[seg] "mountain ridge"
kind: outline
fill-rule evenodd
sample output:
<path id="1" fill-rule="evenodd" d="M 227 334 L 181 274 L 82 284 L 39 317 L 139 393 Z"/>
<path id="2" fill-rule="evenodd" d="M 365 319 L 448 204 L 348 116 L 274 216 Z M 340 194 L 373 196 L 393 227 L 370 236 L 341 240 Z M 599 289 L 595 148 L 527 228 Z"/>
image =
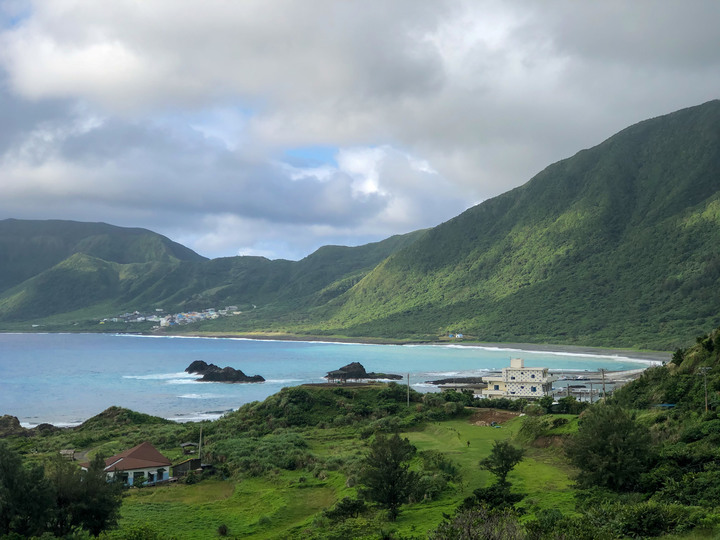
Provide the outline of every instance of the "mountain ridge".
<path id="1" fill-rule="evenodd" d="M 679 347 L 707 328 L 720 326 L 716 305 L 720 305 L 720 115 L 720 101 L 716 100 L 632 125 L 595 146 L 546 167 L 525 184 L 486 201 L 437 226 L 358 247 L 325 246 L 300 261 L 270 261 L 262 258 L 236 257 L 208 260 L 189 257 L 182 259 L 146 249 L 144 263 L 115 261 L 121 306 L 161 304 L 184 309 L 197 309 L 216 304 L 253 306 L 243 316 L 201 323 L 193 330 L 217 332 L 278 332 L 302 335 L 393 338 L 428 341 L 456 331 L 481 341 L 552 343 L 667 349 Z M 0 320 L 16 320 L 7 298 L 0 288 Z M 100 256 L 106 243 L 95 237 L 86 250 Z"/>
<path id="2" fill-rule="evenodd" d="M 547 167 L 524 185 L 485 202 L 432 229 L 424 238 L 381 263 L 345 300 L 333 322 L 345 329 L 357 326 L 359 333 L 376 330 L 379 312 L 384 312 L 385 326 L 395 326 L 398 312 L 404 313 L 406 333 L 414 318 L 418 333 L 433 331 L 421 320 L 430 312 L 460 311 L 454 316 L 446 317 L 447 326 L 435 326 L 438 333 L 456 328 L 488 341 L 520 341 L 558 338 L 570 342 L 582 342 L 587 338 L 579 333 L 568 338 L 558 324 L 522 316 L 522 307 L 543 305 L 551 316 L 559 313 L 537 296 L 556 296 L 565 287 L 583 283 L 599 295 L 613 291 L 612 280 L 631 281 L 623 265 L 630 265 L 630 247 L 643 247 L 648 257 L 657 259 L 656 253 L 666 252 L 653 232 L 660 228 L 677 235 L 676 249 L 701 240 L 696 251 L 689 251 L 690 258 L 718 257 L 714 241 L 720 241 L 714 226 L 698 235 L 679 234 L 671 220 L 685 219 L 700 225 L 698 216 L 706 216 L 704 225 L 716 224 L 714 211 L 720 186 L 720 101 L 716 101 L 635 124 L 594 147 Z M 719 320 L 712 315 L 687 326 L 688 339 Z M 638 327 L 644 322 L 634 313 L 642 299 L 622 318 Z M 585 302 L 574 309 L 576 316 L 587 317 L 593 302 Z M 568 267 L 580 268 L 588 274 L 581 279 L 568 279 Z M 631 343 L 616 327 L 615 334 L 625 346 L 643 346 L 643 342 Z M 606 267 L 594 281 L 588 263 Z M 596 319 L 597 323 L 583 325 L 588 336 L 601 330 L 589 327 L 608 323 Z M 693 270 L 680 261 L 675 260 L 676 274 Z M 502 330 L 516 326 L 519 320 L 533 331 Z M 554 279 L 563 286 L 541 287 Z M 401 296 L 387 296 L 387 290 L 400 290 Z M 444 290 L 453 302 L 438 300 Z M 605 312 L 617 312 L 617 308 L 605 303 Z M 612 267 L 611 261 L 621 259 L 623 264 Z M 552 329 L 545 333 L 539 325 L 546 324 Z M 491 303 L 494 314 L 482 307 Z M 583 292 L 575 287 L 575 295 L 582 298 Z M 563 301 L 566 308 L 578 303 Z M 532 299 L 526 289 L 537 291 Z M 711 280 L 717 280 L 713 264 Z M 596 344 L 608 344 L 603 336 Z M 479 315 L 466 313 L 475 308 Z M 648 265 L 632 263 L 640 269 Z M 661 188 L 670 186 L 669 195 Z"/>

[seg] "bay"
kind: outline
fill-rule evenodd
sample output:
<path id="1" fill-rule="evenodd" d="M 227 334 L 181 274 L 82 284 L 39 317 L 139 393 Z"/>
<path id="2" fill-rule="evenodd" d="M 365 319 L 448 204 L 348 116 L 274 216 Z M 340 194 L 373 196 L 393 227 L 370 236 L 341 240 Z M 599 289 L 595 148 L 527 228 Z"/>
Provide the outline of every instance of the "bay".
<path id="1" fill-rule="evenodd" d="M 381 345 L 218 338 L 160 337 L 102 334 L 0 334 L 0 414 L 16 416 L 27 428 L 44 422 L 60 426 L 75 425 L 114 405 L 178 421 L 192 421 L 215 418 L 246 403 L 264 399 L 287 386 L 323 382 L 326 373 L 351 362 L 360 362 L 369 371 L 409 375 L 411 385 L 418 391 L 435 391 L 426 381 L 446 377 L 480 376 L 509 366 L 510 358 L 523 357 L 526 366 L 539 366 L 561 371 L 631 370 L 650 365 L 652 361 L 608 354 L 590 354 L 506 349 L 495 347 L 448 345 Z M 261 374 L 267 382 L 250 384 L 201 383 L 183 370 L 195 359 L 240 369 L 248 375 Z"/>

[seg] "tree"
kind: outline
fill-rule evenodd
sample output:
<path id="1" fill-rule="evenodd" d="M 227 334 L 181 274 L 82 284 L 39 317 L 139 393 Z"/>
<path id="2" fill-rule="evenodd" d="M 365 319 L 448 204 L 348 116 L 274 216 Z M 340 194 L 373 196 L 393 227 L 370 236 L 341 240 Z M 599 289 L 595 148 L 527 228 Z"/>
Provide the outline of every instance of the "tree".
<path id="1" fill-rule="evenodd" d="M 342 520 L 350 517 L 357 518 L 365 509 L 365 501 L 358 499 L 352 499 L 349 497 L 344 497 L 343 499 L 337 502 L 334 508 L 325 511 L 324 515 L 330 519 L 337 520 Z"/>
<path id="2" fill-rule="evenodd" d="M 524 450 L 514 446 L 507 441 L 495 441 L 490 455 L 479 463 L 480 467 L 487 470 L 496 476 L 499 485 L 504 486 L 508 486 L 507 477 L 508 473 L 524 458 Z"/>
<path id="3" fill-rule="evenodd" d="M 49 524 L 50 531 L 57 537 L 63 537 L 69 534 L 79 526 L 75 510 L 75 506 L 80 496 L 80 469 L 76 464 L 65 459 L 58 454 L 50 464 L 47 476 L 54 489 L 55 504 Z"/>
<path id="4" fill-rule="evenodd" d="M 64 536 L 80 528 L 84 529 L 94 536 L 98 536 L 103 530 L 110 528 L 117 523 L 122 493 L 122 485 L 118 482 L 108 482 L 105 470 L 105 463 L 102 455 L 96 455 L 86 471 L 81 470 L 77 465 L 59 458 L 52 463 L 48 476 L 54 489 L 55 499 L 54 511 L 50 523 L 51 530 L 57 536 Z"/>
<path id="5" fill-rule="evenodd" d="M 537 402 L 544 410 L 548 414 L 552 412 L 552 406 L 554 402 L 554 397 L 551 395 L 546 395 L 539 399 Z"/>
<path id="6" fill-rule="evenodd" d="M 380 504 L 388 509 L 390 520 L 394 521 L 399 513 L 399 506 L 405 502 L 417 479 L 417 474 L 409 470 L 408 460 L 415 454 L 416 448 L 406 439 L 401 439 L 397 433 L 389 438 L 382 434 L 377 434 L 363 462 L 363 469 L 360 476 L 360 482 L 366 486 L 362 494 L 367 498 Z"/>
<path id="7" fill-rule="evenodd" d="M 44 471 L 42 467 L 25 468 L 19 455 L 8 447 L 4 441 L 0 441 L 0 536 L 16 533 L 25 536 L 40 535 L 44 530 L 46 521 L 53 504 L 51 487 L 44 476 Z"/>
<path id="8" fill-rule="evenodd" d="M 108 481 L 105 469 L 105 461 L 103 456 L 99 454 L 90 463 L 87 471 L 83 471 L 78 509 L 78 516 L 83 528 L 94 536 L 98 536 L 102 531 L 116 526 L 122 499 L 123 484 L 118 480 Z"/>
<path id="9" fill-rule="evenodd" d="M 634 415 L 617 405 L 597 404 L 589 409 L 580 419 L 577 434 L 570 439 L 566 445 L 566 452 L 570 460 L 580 471 L 577 480 L 579 486 L 584 487 L 600 486 L 616 491 L 631 491 L 637 484 L 642 473 L 646 471 L 651 458 L 649 430 L 637 422 Z"/>

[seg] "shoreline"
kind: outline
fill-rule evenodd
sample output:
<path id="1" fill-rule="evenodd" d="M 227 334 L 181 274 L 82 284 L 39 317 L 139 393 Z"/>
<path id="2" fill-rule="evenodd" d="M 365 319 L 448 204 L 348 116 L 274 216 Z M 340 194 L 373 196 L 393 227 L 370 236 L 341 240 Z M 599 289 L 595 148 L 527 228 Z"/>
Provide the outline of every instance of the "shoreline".
<path id="1" fill-rule="evenodd" d="M 670 361 L 672 357 L 672 351 L 657 351 L 576 345 L 489 342 L 471 341 L 440 341 L 422 340 L 408 341 L 386 338 L 353 338 L 321 336 L 302 336 L 291 334 L 219 333 L 189 333 L 187 334 L 163 334 L 167 337 L 185 337 L 231 339 L 243 339 L 263 341 L 292 341 L 314 343 L 337 343 L 363 345 L 367 344 L 380 345 L 418 346 L 416 345 L 472 347 L 513 351 L 558 353 L 576 355 L 587 355 L 607 357 L 619 357 L 661 363 Z"/>
<path id="2" fill-rule="evenodd" d="M 158 332 L 122 332 L 118 331 L 102 332 L 74 332 L 65 330 L 54 332 L 34 332 L 0 331 L 0 334 L 92 334 L 123 335 L 146 337 L 229 339 L 264 341 L 288 341 L 312 343 L 331 343 L 360 345 L 435 346 L 471 347 L 512 351 L 560 353 L 560 354 L 626 358 L 661 363 L 671 361 L 673 351 L 661 351 L 614 347 L 540 343 L 488 342 L 465 340 L 409 340 L 374 337 L 352 337 L 304 335 L 281 333 L 261 333 L 247 332 L 243 333 L 215 332 L 162 333 Z"/>
<path id="3" fill-rule="evenodd" d="M 625 378 L 631 374 L 640 374 L 645 368 L 664 363 L 672 358 L 670 352 L 594 347 L 575 345 L 489 342 L 446 340 L 426 340 L 404 341 L 388 339 L 370 338 L 351 339 L 346 337 L 306 336 L 284 334 L 212 333 L 197 332 L 191 333 L 90 332 L 61 332 L 70 335 L 99 335 L 134 338 L 188 339 L 261 341 L 320 343 L 332 343 L 353 345 L 404 345 L 408 347 L 407 353 L 396 353 L 413 355 L 412 346 L 421 347 L 416 354 L 432 354 L 429 348 L 436 348 L 439 354 L 450 354 L 450 349 L 466 349 L 466 353 L 482 355 L 481 350 L 496 352 L 495 357 L 523 357 L 523 352 L 539 354 L 593 357 L 610 361 L 631 362 L 638 366 L 645 365 L 642 369 L 632 368 L 617 372 L 616 377 Z M 74 426 L 83 423 L 80 417 L 46 420 L 41 419 L 43 414 L 34 418 L 17 416 L 21 419 L 22 427 L 29 428 L 42 423 L 50 423 L 57 426 Z M 182 414 L 183 418 L 169 417 L 164 414 L 150 413 L 140 410 L 147 414 L 154 414 L 177 422 L 200 421 L 207 418 L 196 418 L 194 413 Z M 572 371 L 587 378 L 587 369 L 562 369 L 568 376 Z M 573 364 L 573 360 L 569 358 L 563 363 Z M 59 334 L 55 332 L 41 332 L 40 334 Z M 611 371 L 606 373 L 606 377 L 612 378 Z M 471 349 L 476 349 L 477 353 L 470 353 Z M 371 349 L 367 354 L 373 354 Z M 496 351 L 502 351 L 499 356 Z M 443 349 L 448 352 L 440 353 Z"/>

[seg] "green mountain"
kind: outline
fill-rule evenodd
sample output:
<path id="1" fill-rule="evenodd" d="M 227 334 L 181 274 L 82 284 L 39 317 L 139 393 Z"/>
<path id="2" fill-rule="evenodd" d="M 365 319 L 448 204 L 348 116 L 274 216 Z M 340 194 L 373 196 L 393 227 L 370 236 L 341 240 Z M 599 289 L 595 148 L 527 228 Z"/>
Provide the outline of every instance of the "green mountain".
<path id="1" fill-rule="evenodd" d="M 191 250 L 156 233 L 140 228 L 123 228 L 101 223 L 87 223 L 57 220 L 38 221 L 8 219 L 0 221 L 0 293 L 55 266 L 74 254 L 81 253 L 106 261 L 124 264 L 153 262 L 200 261 L 205 259 Z"/>
<path id="2" fill-rule="evenodd" d="M 84 317 L 108 317 L 123 311 L 150 310 L 160 306 L 171 312 L 237 305 L 258 305 L 276 313 L 323 303 L 345 291 L 380 262 L 421 235 L 421 231 L 358 247 L 325 246 L 299 262 L 281 260 L 271 261 L 261 257 L 234 257 L 209 260 L 162 236 L 142 229 L 127 229 L 99 223 L 6 220 L 0 222 L 0 273 L 3 277 L 0 289 L 0 321 L 10 322 L 27 321 L 42 322 L 49 317 L 64 316 L 69 321 Z"/>
<path id="3" fill-rule="evenodd" d="M 525 185 L 487 201 L 434 228 L 358 247 L 325 246 L 299 262 L 251 257 L 236 257 L 208 260 L 149 231 L 67 222 L 0 221 L 0 321 L 36 321 L 55 314 L 70 320 L 122 310 L 148 309 L 160 306 L 169 311 L 238 305 L 246 312 L 241 316 L 209 321 L 190 330 L 225 331 L 279 331 L 300 334 L 426 339 L 435 339 L 452 331 L 483 341 L 567 343 L 602 346 L 671 349 L 686 345 L 705 328 L 720 326 L 720 101 L 714 101 L 630 126 L 599 145 L 546 168 Z"/>
<path id="4" fill-rule="evenodd" d="M 329 318 L 317 327 L 325 332 L 352 335 L 438 335 L 449 331 L 462 332 L 486 341 L 523 341 L 662 348 L 674 348 L 720 322 L 720 128 L 720 101 L 714 101 L 629 127 L 599 145 L 546 168 L 525 185 L 483 203 L 433 229 L 415 243 L 388 258 L 334 304 Z"/>

